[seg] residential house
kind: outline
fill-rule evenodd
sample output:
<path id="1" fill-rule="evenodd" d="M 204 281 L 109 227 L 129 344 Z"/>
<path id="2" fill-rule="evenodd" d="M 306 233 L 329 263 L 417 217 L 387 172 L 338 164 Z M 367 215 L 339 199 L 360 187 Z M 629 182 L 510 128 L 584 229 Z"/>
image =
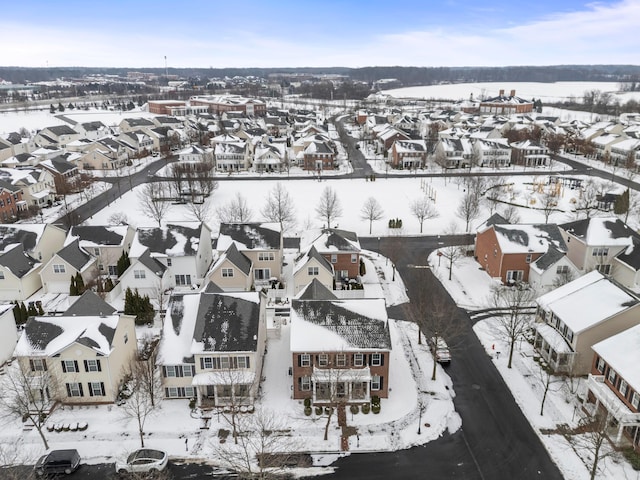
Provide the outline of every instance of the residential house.
<path id="1" fill-rule="evenodd" d="M 129 255 L 132 262 L 144 254 L 147 248 L 151 256 L 168 268 L 170 276 L 173 280 L 173 284 L 178 287 L 201 285 L 213 259 L 211 232 L 205 223 L 189 222 L 167 224 L 163 227 L 139 227 L 136 231 Z"/>
<path id="2" fill-rule="evenodd" d="M 61 148 L 65 148 L 67 144 L 79 139 L 83 136 L 67 125 L 59 125 L 45 128 L 39 131 L 34 138 L 35 143 L 39 146 L 55 146 Z"/>
<path id="3" fill-rule="evenodd" d="M 530 264 L 528 282 L 534 289 L 539 296 L 580 276 L 580 272 L 578 270 L 569 259 L 565 251 L 560 250 L 552 244 L 548 246 L 547 251 Z"/>
<path id="4" fill-rule="evenodd" d="M 146 295 L 151 299 L 156 300 L 160 300 L 165 291 L 175 286 L 175 277 L 171 276 L 169 268 L 155 257 L 151 255 L 150 249 L 146 249 L 143 254 L 131 261 L 131 265 L 122 274 L 118 279 L 118 283 L 114 289 L 115 294 L 121 294 L 127 290 L 136 291 L 141 295 Z"/>
<path id="5" fill-rule="evenodd" d="M 64 195 L 75 192 L 79 188 L 80 180 L 80 174 L 77 165 L 71 164 L 64 156 L 59 156 L 52 159 L 42 161 L 38 164 L 47 170 L 53 175 L 56 194 L 59 195 Z"/>
<path id="6" fill-rule="evenodd" d="M 497 278 L 506 285 L 518 282 L 529 282 L 530 265 L 547 252 L 550 246 L 562 252 L 566 251 L 566 247 L 559 229 L 557 225 L 547 224 L 493 224 L 477 232 L 475 244 L 475 255 L 478 262 L 492 278 Z"/>
<path id="7" fill-rule="evenodd" d="M 436 144 L 434 150 L 436 162 L 443 168 L 463 168 L 470 167 L 473 162 L 473 149 L 470 140 L 466 138 L 440 138 Z"/>
<path id="8" fill-rule="evenodd" d="M 248 257 L 238 250 L 235 243 L 231 243 L 226 250 L 218 258 L 211 268 L 206 277 L 207 282 L 212 282 L 223 291 L 249 291 L 253 285 L 253 266 L 252 262 Z"/>
<path id="9" fill-rule="evenodd" d="M 320 141 L 316 140 L 310 142 L 303 151 L 302 158 L 302 169 L 307 170 L 319 171 L 326 170 L 333 170 L 335 167 L 336 153 L 328 141 Z"/>
<path id="10" fill-rule="evenodd" d="M 84 138 L 90 141 L 96 141 L 102 138 L 106 137 L 112 133 L 110 128 L 100 121 L 93 121 L 80 123 L 75 124 L 73 128 L 80 134 L 81 138 Z"/>
<path id="11" fill-rule="evenodd" d="M 221 223 L 219 234 L 216 245 L 217 252 L 225 252 L 233 242 L 239 251 L 250 260 L 252 267 L 253 279 L 253 285 L 258 289 L 265 286 L 270 286 L 273 280 L 282 281 L 283 245 L 283 237 L 279 223 Z"/>
<path id="12" fill-rule="evenodd" d="M 591 369 L 592 360 L 591 347 L 602 340 L 640 323 L 640 302 L 637 296 L 597 271 L 593 271 L 539 297 L 536 301 L 537 307 L 534 346 L 554 372 L 575 375 L 586 375 Z"/>
<path id="13" fill-rule="evenodd" d="M 636 451 L 640 451 L 640 372 L 638 368 L 640 361 L 640 326 L 634 326 L 601 341 L 593 345 L 593 360 L 587 382 L 587 402 L 582 406 L 591 414 L 603 413 L 610 416 L 610 426 L 606 430 L 614 446 L 622 448 L 632 445 Z"/>
<path id="14" fill-rule="evenodd" d="M 627 138 L 611 145 L 610 154 L 610 160 L 613 165 L 627 168 L 631 167 L 631 169 L 637 171 L 640 164 L 640 139 L 634 138 Z"/>
<path id="15" fill-rule="evenodd" d="M 261 142 L 255 146 L 254 153 L 253 166 L 256 172 L 260 173 L 271 172 L 280 172 L 287 168 L 288 168 L 287 151 L 286 145 L 281 143 L 267 143 Z"/>
<path id="16" fill-rule="evenodd" d="M 22 197 L 22 191 L 20 187 L 16 186 L 5 180 L 0 179 L 0 218 L 5 222 L 14 221 L 19 217 L 20 213 L 27 210 L 27 206 L 26 202 Z"/>
<path id="17" fill-rule="evenodd" d="M 84 169 L 109 170 L 117 169 L 126 166 L 128 159 L 128 153 L 126 147 L 111 137 L 106 137 L 92 143 L 84 149 L 83 153 L 78 162 Z"/>
<path id="18" fill-rule="evenodd" d="M 266 340 L 263 299 L 258 292 L 222 293 L 208 289 L 202 292 L 175 293 L 171 296 L 164 325 L 157 362 L 162 370 L 162 379 L 166 398 L 197 398 L 197 404 L 202 407 L 243 406 L 252 406 L 257 395 L 262 369 Z"/>
<path id="19" fill-rule="evenodd" d="M 123 254 L 128 254 L 135 232 L 133 228 L 127 225 L 93 225 L 91 226 L 74 226 L 70 230 L 65 243 L 69 243 L 76 239 L 79 239 L 79 245 L 83 250 L 88 252 L 97 259 L 98 271 L 101 276 L 109 276 L 114 278 L 118 276 L 117 265 L 118 261 Z"/>
<path id="20" fill-rule="evenodd" d="M 547 147 L 531 140 L 525 140 L 518 142 L 510 143 L 512 156 L 511 163 L 517 165 L 528 167 L 545 166 L 551 165 Z"/>
<path id="21" fill-rule="evenodd" d="M 215 167 L 217 171 L 225 172 L 244 171 L 248 169 L 250 165 L 248 143 L 240 141 L 234 142 L 215 142 L 214 153 Z"/>
<path id="22" fill-rule="evenodd" d="M 394 142 L 391 148 L 389 156 L 391 165 L 395 168 L 412 169 L 421 168 L 426 165 L 427 155 L 427 148 L 424 140 L 399 140 Z"/>
<path id="23" fill-rule="evenodd" d="M 334 286 L 334 269 L 332 264 L 316 250 L 313 245 L 307 251 L 303 253 L 296 259 L 293 270 L 294 292 L 296 295 L 314 280 L 318 282 L 329 290 L 333 290 Z"/>
<path id="24" fill-rule="evenodd" d="M 154 148 L 154 142 L 150 135 L 140 129 L 124 132 L 117 137 L 117 141 L 123 145 L 127 151 L 130 157 L 139 157 L 150 153 Z"/>
<path id="25" fill-rule="evenodd" d="M 0 305 L 0 374 L 4 373 L 4 369 L 7 362 L 12 358 L 18 339 L 18 332 L 15 319 L 13 312 L 13 305 L 9 304 Z"/>
<path id="26" fill-rule="evenodd" d="M 515 90 L 511 90 L 510 95 L 505 95 L 505 91 L 501 89 L 498 96 L 487 99 L 480 102 L 480 113 L 485 114 L 492 114 L 507 115 L 525 113 L 533 112 L 533 102 L 518 97 Z"/>
<path id="27" fill-rule="evenodd" d="M 500 168 L 505 168 L 510 166 L 511 162 L 511 149 L 504 141 L 485 139 L 478 139 L 473 142 L 473 155 L 476 160 L 476 164 L 483 167 Z"/>
<path id="28" fill-rule="evenodd" d="M 331 264 L 334 270 L 334 277 L 336 281 L 345 284 L 350 280 L 355 279 L 360 276 L 360 254 L 361 250 L 358 235 L 354 232 L 333 228 L 326 228 L 309 244 Z"/>
<path id="29" fill-rule="evenodd" d="M 27 208 L 32 206 L 40 208 L 50 205 L 54 201 L 55 185 L 54 178 L 50 171 L 43 168 L 35 168 L 33 169 L 10 169 L 11 183 L 15 186 L 20 188 L 22 192 L 22 199 L 27 203 Z M 5 176 L 1 172 L 0 175 Z"/>
<path id="30" fill-rule="evenodd" d="M 324 289 L 321 299 L 306 299 L 304 291 L 299 298 L 292 300 L 291 310 L 290 345 L 292 360 L 293 399 L 310 398 L 313 404 L 365 403 L 370 401 L 372 397 L 389 398 L 391 340 L 384 299 L 337 300 L 328 289 Z M 310 285 L 319 286 L 318 281 Z"/>
<path id="31" fill-rule="evenodd" d="M 192 145 L 178 152 L 178 159 L 180 162 L 199 163 L 213 163 L 213 148 L 203 148 L 196 145 Z"/>
<path id="32" fill-rule="evenodd" d="M 92 256 L 79 245 L 79 239 L 75 238 L 60 250 L 44 265 L 40 271 L 40 275 L 44 292 L 47 293 L 69 293 L 71 278 L 79 274 L 82 278 L 86 286 L 98 276 L 98 272 L 97 258 Z"/>
<path id="33" fill-rule="evenodd" d="M 61 316 L 38 316 L 29 318 L 14 353 L 23 372 L 30 376 L 41 376 L 44 383 L 41 392 L 48 399 L 66 404 L 79 404 L 84 405 L 116 402 L 128 367 L 137 354 L 137 342 L 133 316 L 108 313 L 109 305 L 99 306 L 100 302 L 81 298 L 81 304 L 71 306 L 72 314 L 65 313 Z"/>
<path id="34" fill-rule="evenodd" d="M 145 118 L 134 118 L 132 117 L 123 119 L 118 125 L 118 130 L 122 133 L 130 132 L 136 130 L 149 128 L 153 128 L 157 125 L 149 119 Z"/>

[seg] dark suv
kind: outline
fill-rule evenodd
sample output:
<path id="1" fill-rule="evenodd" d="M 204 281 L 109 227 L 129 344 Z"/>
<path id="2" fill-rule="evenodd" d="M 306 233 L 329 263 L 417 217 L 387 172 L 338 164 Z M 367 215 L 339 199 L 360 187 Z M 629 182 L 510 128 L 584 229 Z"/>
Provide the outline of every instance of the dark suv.
<path id="1" fill-rule="evenodd" d="M 62 473 L 66 474 L 70 474 L 76 470 L 79 466 L 81 458 L 77 450 L 73 449 L 68 449 L 66 450 L 54 450 L 47 454 L 40 457 L 34 468 L 37 476 L 45 476 Z"/>

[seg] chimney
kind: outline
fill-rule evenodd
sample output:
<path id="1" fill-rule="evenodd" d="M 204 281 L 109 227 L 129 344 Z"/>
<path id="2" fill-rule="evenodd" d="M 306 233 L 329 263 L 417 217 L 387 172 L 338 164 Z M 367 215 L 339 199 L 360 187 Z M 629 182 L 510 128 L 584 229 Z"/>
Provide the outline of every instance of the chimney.
<path id="1" fill-rule="evenodd" d="M 511 90 L 510 95 L 511 97 L 515 97 L 516 90 Z"/>
<path id="2" fill-rule="evenodd" d="M 503 96 L 504 94 L 504 89 L 500 89 L 499 92 L 499 96 Z"/>

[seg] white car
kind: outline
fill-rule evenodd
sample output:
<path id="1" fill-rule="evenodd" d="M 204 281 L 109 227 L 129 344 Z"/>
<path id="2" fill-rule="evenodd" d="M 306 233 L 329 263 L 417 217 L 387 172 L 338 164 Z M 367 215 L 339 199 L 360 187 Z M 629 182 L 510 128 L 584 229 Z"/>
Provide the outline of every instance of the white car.
<path id="1" fill-rule="evenodd" d="M 166 452 L 148 448 L 142 448 L 131 453 L 124 462 L 116 462 L 116 472 L 120 474 L 131 473 L 154 473 L 162 471 L 167 467 L 168 461 L 168 456 Z"/>
<path id="2" fill-rule="evenodd" d="M 445 341 L 442 337 L 438 337 L 433 339 L 436 349 L 436 361 L 441 364 L 449 364 L 451 361 L 451 356 L 449 348 Z"/>

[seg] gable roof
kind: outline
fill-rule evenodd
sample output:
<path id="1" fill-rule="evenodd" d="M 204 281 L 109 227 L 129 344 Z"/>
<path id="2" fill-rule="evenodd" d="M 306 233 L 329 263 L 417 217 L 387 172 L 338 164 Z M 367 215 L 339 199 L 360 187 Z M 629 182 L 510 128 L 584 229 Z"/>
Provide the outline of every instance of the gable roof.
<path id="1" fill-rule="evenodd" d="M 216 264 L 218 265 L 222 264 L 226 260 L 228 260 L 239 268 L 245 275 L 249 275 L 251 269 L 252 263 L 250 259 L 240 252 L 238 250 L 234 243 L 232 243 Z"/>
<path id="2" fill-rule="evenodd" d="M 303 268 L 310 259 L 315 259 L 322 266 L 326 269 L 331 272 L 334 270 L 332 264 L 323 256 L 318 252 L 316 248 L 312 245 L 310 249 L 303 255 L 299 256 L 294 267 L 294 274 L 302 268 Z"/>
<path id="3" fill-rule="evenodd" d="M 335 300 L 338 298 L 326 287 L 315 277 L 298 295 L 296 298 L 300 300 Z"/>
<path id="4" fill-rule="evenodd" d="M 231 243 L 235 243 L 240 250 L 279 250 L 281 234 L 279 223 L 221 223 L 219 236 L 216 245 L 217 250 L 226 250 Z"/>
<path id="5" fill-rule="evenodd" d="M 558 226 L 553 224 L 522 224 L 510 225 L 512 224 L 500 225 L 494 224 L 492 227 L 495 232 L 497 240 L 503 253 L 543 253 L 547 251 L 549 246 L 553 244 L 558 250 L 566 251 L 566 246 Z"/>
<path id="6" fill-rule="evenodd" d="M 0 265 L 10 270 L 16 277 L 21 278 L 29 272 L 40 263 L 34 259 L 25 252 L 23 246 L 20 244 L 0 254 Z"/>
<path id="7" fill-rule="evenodd" d="M 200 239 L 203 223 L 186 223 L 181 225 L 173 224 L 169 224 L 164 227 L 139 227 L 136 232 L 134 243 L 137 242 L 138 244 L 148 248 L 152 254 L 157 254 L 171 256 L 196 256 L 199 246 Z M 136 256 L 132 252 L 130 256 Z"/>
<path id="8" fill-rule="evenodd" d="M 55 254 L 73 266 L 77 271 L 81 271 L 86 264 L 90 261 L 92 257 L 82 250 L 79 245 L 79 241 L 80 240 L 76 239 L 70 243 Z"/>
<path id="9" fill-rule="evenodd" d="M 90 290 L 86 290 L 63 314 L 63 316 L 96 316 L 111 315 L 115 313 L 116 309 L 102 299 L 96 294 Z"/>
<path id="10" fill-rule="evenodd" d="M 151 271 L 159 277 L 162 277 L 167 268 L 164 264 L 158 261 L 152 257 L 148 248 L 136 261 L 140 263 L 145 266 Z"/>
<path id="11" fill-rule="evenodd" d="M 83 247 L 91 245 L 102 246 L 110 245 L 115 246 L 122 246 L 126 236 L 127 226 L 113 226 L 93 225 L 91 226 L 73 226 L 68 236 L 71 238 L 75 237 L 79 239 Z"/>
<path id="12" fill-rule="evenodd" d="M 193 334 L 192 353 L 217 352 L 256 352 L 260 318 L 259 294 L 255 292 L 244 292 L 235 294 L 201 293 Z"/>
<path id="13" fill-rule="evenodd" d="M 7 247 L 18 244 L 21 244 L 25 251 L 30 251 L 34 249 L 45 228 L 45 224 L 41 224 L 25 227 L 20 224 L 14 225 L 0 225 L 0 251 L 4 251 Z"/>
<path id="14" fill-rule="evenodd" d="M 303 300 L 293 299 L 291 313 L 291 336 L 290 343 L 291 351 L 333 351 L 375 349 L 391 350 L 391 343 L 384 299 L 332 300 Z"/>
<path id="15" fill-rule="evenodd" d="M 588 245 L 595 246 L 607 245 L 612 246 L 630 246 L 634 237 L 640 239 L 640 236 L 632 229 L 619 219 L 615 217 L 594 217 L 564 224 L 560 226 L 568 233 L 578 238 Z"/>
<path id="16" fill-rule="evenodd" d="M 592 348 L 596 354 L 604 359 L 609 366 L 617 373 L 636 391 L 640 390 L 640 370 L 638 366 L 640 363 L 640 334 L 640 325 L 637 325 L 596 343 Z"/>
<path id="17" fill-rule="evenodd" d="M 320 253 L 323 253 L 331 251 L 337 251 L 360 252 L 360 245 L 357 234 L 354 232 L 332 228 L 326 228 L 322 230 L 321 235 L 314 240 L 313 244 Z"/>
<path id="18" fill-rule="evenodd" d="M 117 314 L 103 317 L 95 316 L 30 317 L 25 326 L 24 333 L 20 338 L 16 347 L 15 353 L 20 356 L 43 355 L 54 355 L 74 343 L 79 343 L 103 355 L 109 355 L 112 349 L 112 342 L 120 318 Z"/>
<path id="19" fill-rule="evenodd" d="M 563 252 L 558 249 L 553 245 L 549 245 L 547 252 L 538 258 L 533 264 L 537 268 L 541 271 L 545 271 L 556 263 L 565 256 L 565 252 Z"/>

